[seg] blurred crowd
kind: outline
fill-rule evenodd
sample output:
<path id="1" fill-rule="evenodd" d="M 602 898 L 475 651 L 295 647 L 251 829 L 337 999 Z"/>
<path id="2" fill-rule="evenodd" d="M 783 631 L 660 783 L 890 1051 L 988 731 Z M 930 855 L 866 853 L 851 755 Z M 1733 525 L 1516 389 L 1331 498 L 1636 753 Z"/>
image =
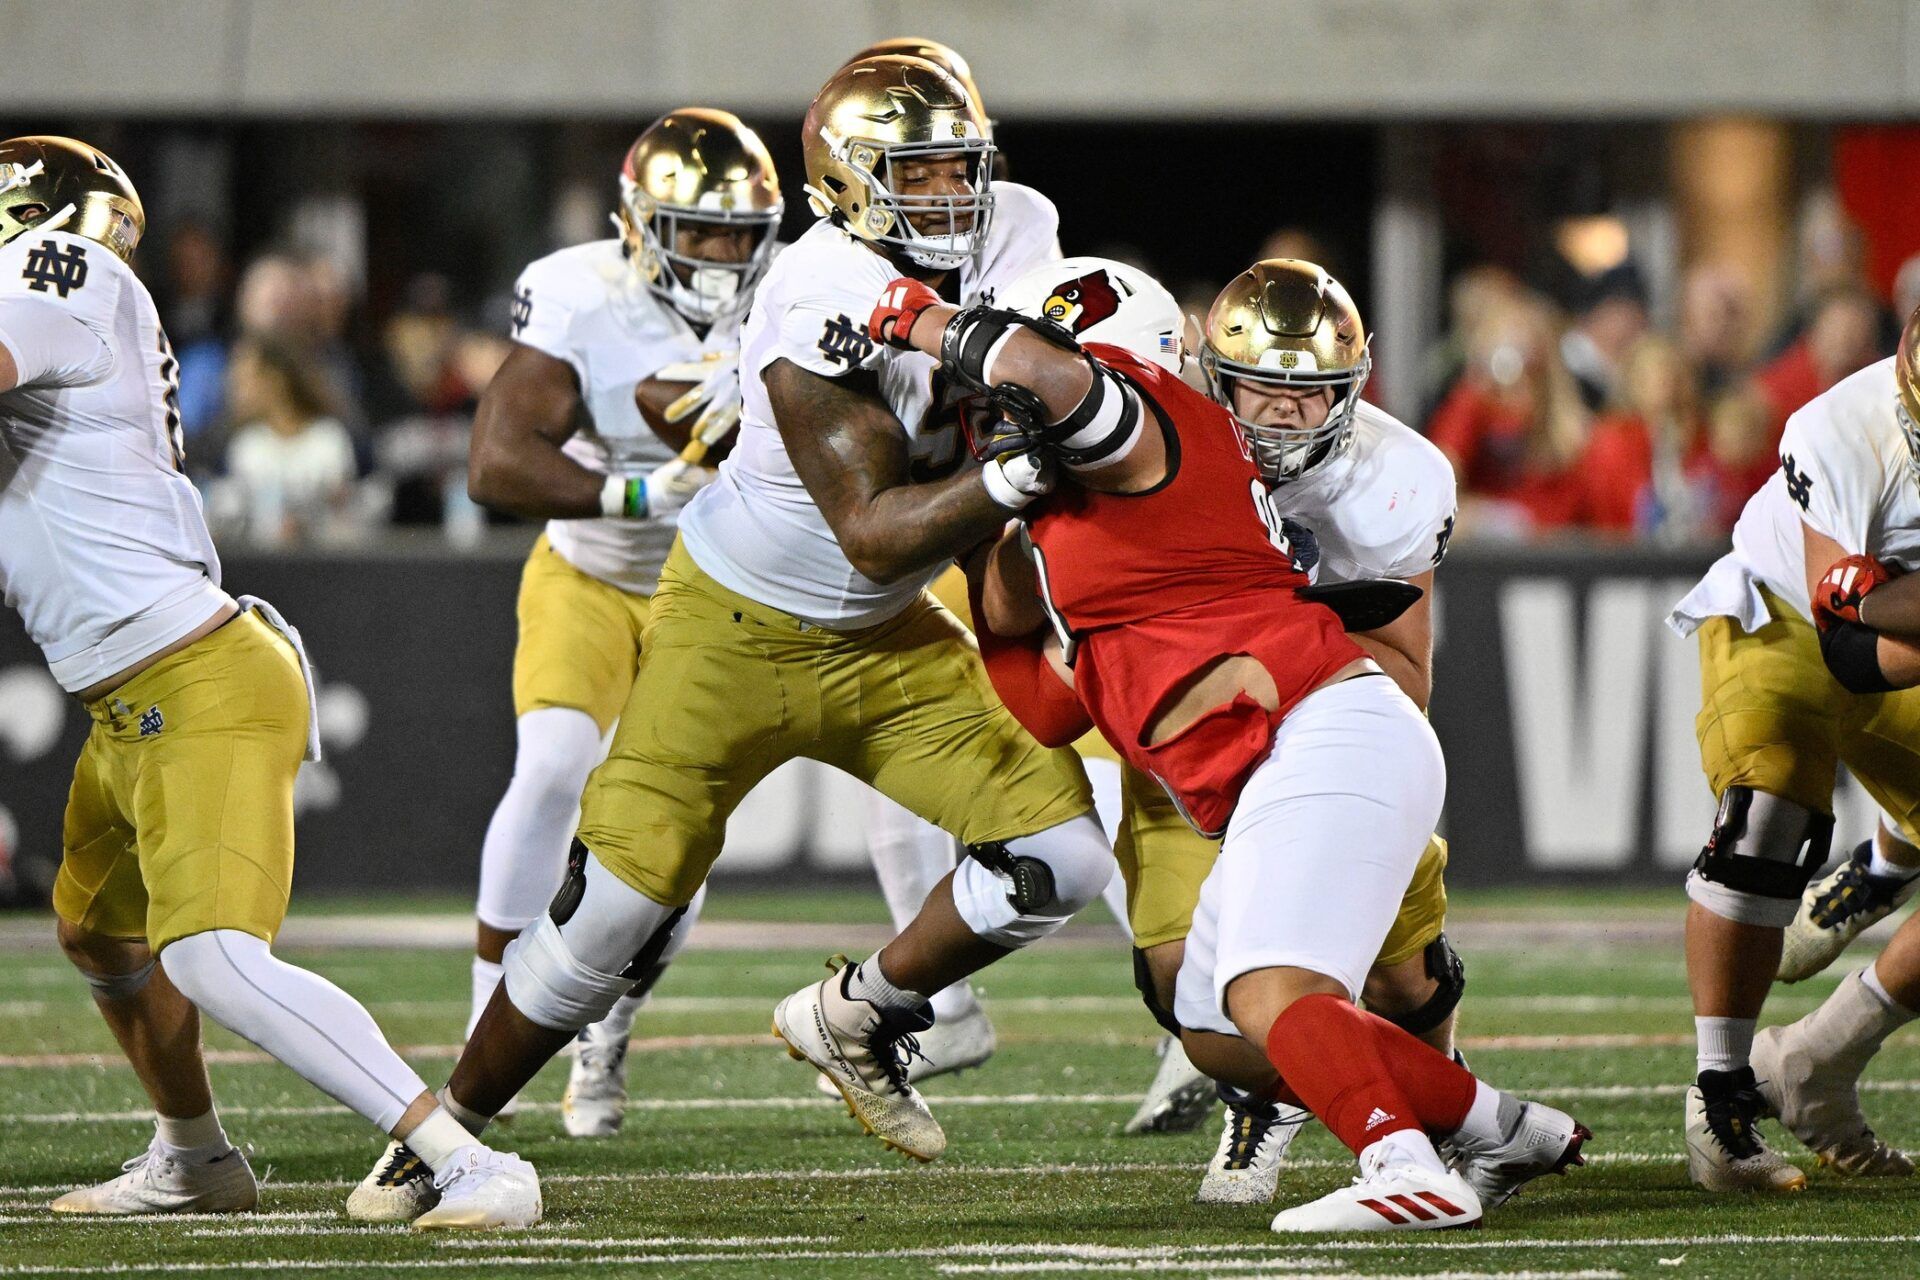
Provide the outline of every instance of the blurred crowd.
<path id="1" fill-rule="evenodd" d="M 1865 284 L 1861 238 L 1834 201 L 1812 202 L 1799 230 L 1792 303 L 1769 329 L 1778 307 L 1759 297 L 1737 264 L 1694 266 L 1683 274 L 1659 324 L 1641 270 L 1629 256 L 1591 274 L 1566 273 L 1547 289 L 1496 266 L 1465 267 L 1449 283 L 1447 332 L 1427 358 L 1422 402 L 1411 420 L 1452 458 L 1461 482 L 1460 536 L 1529 539 L 1570 531 L 1679 544 L 1724 538 L 1746 499 L 1776 467 L 1775 449 L 1788 415 L 1842 378 L 1891 351 L 1900 317 L 1920 303 L 1920 257 L 1899 272 L 1890 309 Z M 465 463 L 472 408 L 508 350 L 508 299 L 462 310 L 447 278 L 423 273 L 405 282 L 378 322 L 329 259 L 271 252 L 237 270 L 215 235 L 190 222 L 173 229 L 150 272 L 178 354 L 189 467 L 202 483 L 217 535 L 271 545 L 352 543 L 387 525 L 440 525 L 455 542 L 479 537 L 488 518 L 466 495 Z M 1310 235 L 1283 229 L 1261 246 L 1261 256 L 1321 256 Z M 1204 315 L 1212 286 L 1197 281 L 1180 291 L 1188 308 Z"/>
<path id="2" fill-rule="evenodd" d="M 1631 259 L 1581 278 L 1555 299 L 1495 267 L 1467 269 L 1450 284 L 1450 332 L 1434 356 L 1422 428 L 1453 460 L 1461 482 L 1461 536 L 1526 538 L 1573 530 L 1671 543 L 1720 539 L 1729 533 L 1745 501 L 1777 467 L 1776 449 L 1789 414 L 1848 375 L 1892 353 L 1901 317 L 1920 304 L 1920 257 L 1900 270 L 1891 309 L 1867 288 L 1862 238 L 1833 201 L 1813 201 L 1800 227 L 1793 302 L 1770 332 L 1762 327 L 1769 310 L 1735 264 L 1694 266 L 1679 280 L 1670 324 L 1655 324 L 1644 281 Z"/>
<path id="3" fill-rule="evenodd" d="M 170 229 L 160 263 L 145 263 L 178 357 L 181 410 L 189 470 L 202 485 L 216 536 L 269 546 L 350 544 L 387 525 L 438 525 L 456 540 L 479 535 L 486 517 L 466 495 L 465 470 L 469 427 L 477 399 L 508 351 L 507 305 L 503 300 L 464 314 L 454 307 L 450 282 L 433 274 L 414 277 L 387 318 L 374 325 L 341 272 L 327 258 L 275 252 L 258 257 L 237 272 L 220 240 L 204 227 L 189 223 Z"/>

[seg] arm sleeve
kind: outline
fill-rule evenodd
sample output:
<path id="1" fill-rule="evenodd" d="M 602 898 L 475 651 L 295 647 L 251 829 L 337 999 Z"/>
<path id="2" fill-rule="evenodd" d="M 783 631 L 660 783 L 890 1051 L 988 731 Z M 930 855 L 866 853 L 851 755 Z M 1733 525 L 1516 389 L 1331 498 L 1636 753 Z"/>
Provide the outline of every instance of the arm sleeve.
<path id="1" fill-rule="evenodd" d="M 873 304 L 881 294 L 877 285 L 871 298 L 863 300 L 844 289 L 819 290 L 790 301 L 777 320 L 778 335 L 761 367 L 781 358 L 801 368 L 827 378 L 837 378 L 858 369 L 873 370 L 881 366 L 885 350 L 867 336 L 866 324 Z"/>
<path id="2" fill-rule="evenodd" d="M 111 374 L 115 364 L 112 348 L 98 333 L 66 309 L 34 297 L 9 295 L 0 297 L 0 344 L 6 347 L 18 370 L 18 386 L 78 387 L 97 382 Z"/>
<path id="3" fill-rule="evenodd" d="M 1012 638 L 995 634 L 986 626 L 981 585 L 970 581 L 969 600 L 973 615 L 980 625 L 977 634 L 981 655 L 989 676 L 1004 705 L 1038 742 L 1052 749 L 1071 745 L 1095 726 L 1076 694 L 1054 671 L 1044 652 L 1045 630 L 1024 637 Z"/>
<path id="4" fill-rule="evenodd" d="M 1405 580 L 1435 569 L 1444 558 L 1454 528 L 1457 494 L 1451 467 L 1437 450 L 1433 453 L 1438 465 L 1426 479 L 1412 500 L 1412 506 L 1420 518 L 1411 521 L 1408 535 L 1390 551 L 1386 571 L 1380 576 Z"/>
<path id="5" fill-rule="evenodd" d="M 1828 406 L 1817 400 L 1790 417 L 1780 443 L 1780 464 L 1789 496 L 1808 526 L 1839 543 L 1850 554 L 1866 554 L 1868 537 L 1879 497 L 1885 485 L 1884 469 L 1861 437 L 1835 428 Z"/>

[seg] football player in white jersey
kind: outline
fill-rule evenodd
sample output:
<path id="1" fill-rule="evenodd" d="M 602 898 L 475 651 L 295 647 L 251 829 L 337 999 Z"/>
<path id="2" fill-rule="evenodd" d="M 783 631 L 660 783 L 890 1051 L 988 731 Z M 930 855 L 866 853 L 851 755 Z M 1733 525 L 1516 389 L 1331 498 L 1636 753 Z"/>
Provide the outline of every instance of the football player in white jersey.
<path id="1" fill-rule="evenodd" d="M 1687 953 L 1698 1044 L 1698 1078 L 1687 1099 L 1686 1138 L 1691 1178 L 1708 1190 L 1800 1191 L 1807 1177 L 1764 1143 L 1754 1121 L 1772 1112 L 1834 1167 L 1852 1174 L 1908 1175 L 1911 1161 L 1876 1138 L 1860 1111 L 1853 1081 L 1884 1035 L 1913 1016 L 1920 983 L 1911 940 L 1845 981 L 1823 1009 L 1790 1027 L 1755 1035 L 1755 1022 L 1783 959 L 1783 929 L 1811 915 L 1801 954 L 1787 957 L 1803 976 L 1834 958 L 1852 932 L 1823 938 L 1820 917 L 1845 917 L 1824 898 L 1859 898 L 1883 916 L 1920 866 L 1920 596 L 1920 578 L 1895 576 L 1920 566 L 1920 387 L 1913 372 L 1920 317 L 1907 322 L 1898 353 L 1845 379 L 1790 417 L 1780 445 L 1780 469 L 1748 503 L 1733 533 L 1733 547 L 1674 610 L 1669 625 L 1700 643 L 1703 703 L 1697 722 L 1703 763 L 1720 808 L 1710 837 L 1688 880 Z M 1877 837 L 1853 853 L 1851 893 L 1809 884 L 1830 853 L 1833 782 L 1844 763 L 1881 809 Z"/>
<path id="2" fill-rule="evenodd" d="M 641 634 L 679 508 L 714 472 L 675 461 L 690 431 L 738 420 L 738 327 L 772 255 L 783 205 L 775 168 L 759 136 L 729 112 L 682 107 L 654 121 L 628 150 L 619 176 L 618 236 L 561 250 L 529 265 L 515 286 L 512 352 L 479 403 L 470 462 L 470 487 L 475 500 L 516 514 L 549 518 L 522 575 L 513 686 L 518 747 L 513 778 L 489 826 L 482 852 L 469 1032 L 498 985 L 503 948 L 548 905 L 561 883 L 582 789 L 628 696 L 641 656 Z M 625 1052 L 635 1013 L 672 954 L 670 949 L 603 1021 L 581 1032 L 563 1105 L 564 1127 L 574 1136 L 603 1136 L 619 1129 L 625 1105 Z M 663 440 L 642 416 L 642 402 L 672 438 Z M 684 938 L 699 910 L 695 902 L 676 937 Z"/>
<path id="3" fill-rule="evenodd" d="M 779 256 L 761 284 L 742 334 L 740 436 L 718 479 L 687 507 L 652 603 L 643 662 L 606 759 L 589 779 L 566 882 L 552 907 L 506 949 L 503 980 L 471 1036 L 446 1091 L 461 1119 L 484 1125 L 580 1028 L 600 1019 L 658 957 L 718 855 L 726 818 L 750 789 L 781 763 L 804 755 L 838 766 L 977 847 L 877 962 L 848 967 L 784 1000 L 774 1018 L 792 1051 L 835 1077 L 855 1114 L 884 1141 L 925 1160 L 944 1150 L 945 1135 L 904 1073 L 930 994 L 1055 929 L 1103 888 L 1113 866 L 1074 757 L 1037 745 L 999 704 L 963 628 L 923 590 L 947 559 L 998 532 L 1008 515 L 1047 487 L 1031 469 L 968 466 L 956 428 L 925 429 L 936 398 L 933 360 L 890 353 L 865 333 L 872 297 L 904 269 L 976 298 L 1052 252 L 1054 211 L 1033 192 L 996 206 L 986 165 L 993 152 L 979 112 L 957 80 L 919 58 L 883 57 L 855 63 L 829 80 L 807 114 L 808 195 L 821 220 Z"/>
<path id="4" fill-rule="evenodd" d="M 896 928 L 904 928 L 917 913 L 931 891 L 966 854 L 953 836 L 920 818 L 875 789 L 867 793 L 866 832 L 869 853 L 882 893 Z M 970 983 L 962 981 L 933 994 L 930 1000 L 935 1025 L 917 1037 L 920 1053 L 909 1060 L 908 1078 L 917 1083 L 934 1076 L 981 1065 L 997 1047 L 994 1030 Z M 880 40 L 850 57 L 846 65 L 874 56 L 901 55 L 922 58 L 947 72 L 965 88 L 987 121 L 989 138 L 992 122 L 966 58 L 950 46 L 917 36 Z M 935 581 L 931 589 L 957 616 L 966 619 L 964 579 L 955 567 Z M 1005 156 L 997 148 L 993 156 L 995 201 L 1010 205 L 1022 199 L 1025 190 L 1001 179 Z M 830 1096 L 840 1096 L 830 1079 L 822 1074 L 817 1081 L 819 1089 Z M 1098 790 L 1098 780 L 1091 768 L 1088 774 Z M 1118 877 L 1108 885 L 1110 898 Z M 1057 241 L 1050 256 L 1059 257 Z"/>
<path id="5" fill-rule="evenodd" d="M 265 602 L 226 594 L 198 494 L 183 473 L 176 362 L 150 296 L 127 264 L 144 230 L 144 210 L 126 174 L 101 151 L 67 138 L 29 136 L 0 143 L 0 589 L 45 653 L 54 677 L 84 704 L 94 723 L 75 770 L 54 897 L 59 938 L 155 1106 L 156 1137 L 116 1178 L 57 1198 L 55 1211 L 86 1214 L 251 1211 L 258 1186 L 244 1154 L 229 1141 L 215 1112 L 200 1042 L 201 1013 L 240 1035 L 418 1152 L 455 1208 L 420 1227 L 529 1226 L 541 1217 L 540 1185 L 531 1164 L 477 1143 L 389 1046 L 368 1013 L 345 991 L 271 953 L 292 882 L 294 778 L 302 758 L 318 758 L 311 675 L 296 632 Z"/>

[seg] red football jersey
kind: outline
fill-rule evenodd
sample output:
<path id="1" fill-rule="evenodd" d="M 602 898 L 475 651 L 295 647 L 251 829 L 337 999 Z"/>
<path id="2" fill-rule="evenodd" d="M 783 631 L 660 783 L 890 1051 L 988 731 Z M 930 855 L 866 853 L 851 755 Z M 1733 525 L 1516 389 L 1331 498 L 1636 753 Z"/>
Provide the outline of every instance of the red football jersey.
<path id="1" fill-rule="evenodd" d="M 1088 353 L 1133 384 L 1168 435 L 1170 477 L 1150 492 L 1120 496 L 1065 485 L 1028 524 L 1048 608 L 1057 629 L 1072 639 L 1075 690 L 1103 735 L 1128 762 L 1160 779 L 1202 832 L 1223 832 L 1245 780 L 1266 752 L 1276 725 L 1298 702 L 1346 664 L 1365 656 L 1330 609 L 1295 596 L 1309 581 L 1273 543 L 1254 500 L 1263 485 L 1226 411 L 1170 373 L 1109 344 L 1088 344 Z M 1159 744 L 1144 746 L 1145 726 L 1191 676 L 1225 655 L 1248 654 L 1263 663 L 1278 688 L 1280 706 L 1271 713 L 1244 695 Z"/>

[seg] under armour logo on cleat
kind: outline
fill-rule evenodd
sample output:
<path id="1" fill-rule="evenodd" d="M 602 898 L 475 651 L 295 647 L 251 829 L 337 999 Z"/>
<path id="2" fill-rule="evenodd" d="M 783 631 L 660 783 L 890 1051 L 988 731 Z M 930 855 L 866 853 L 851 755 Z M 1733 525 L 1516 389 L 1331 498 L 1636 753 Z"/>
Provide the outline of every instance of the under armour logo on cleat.
<path id="1" fill-rule="evenodd" d="M 1381 1125 L 1392 1121 L 1395 1117 L 1376 1106 L 1370 1114 L 1364 1127 L 1364 1131 L 1369 1132 Z"/>
<path id="2" fill-rule="evenodd" d="M 159 707 L 154 705 L 141 715 L 138 722 L 139 734 L 142 738 L 159 734 L 165 727 L 164 717 Z"/>

